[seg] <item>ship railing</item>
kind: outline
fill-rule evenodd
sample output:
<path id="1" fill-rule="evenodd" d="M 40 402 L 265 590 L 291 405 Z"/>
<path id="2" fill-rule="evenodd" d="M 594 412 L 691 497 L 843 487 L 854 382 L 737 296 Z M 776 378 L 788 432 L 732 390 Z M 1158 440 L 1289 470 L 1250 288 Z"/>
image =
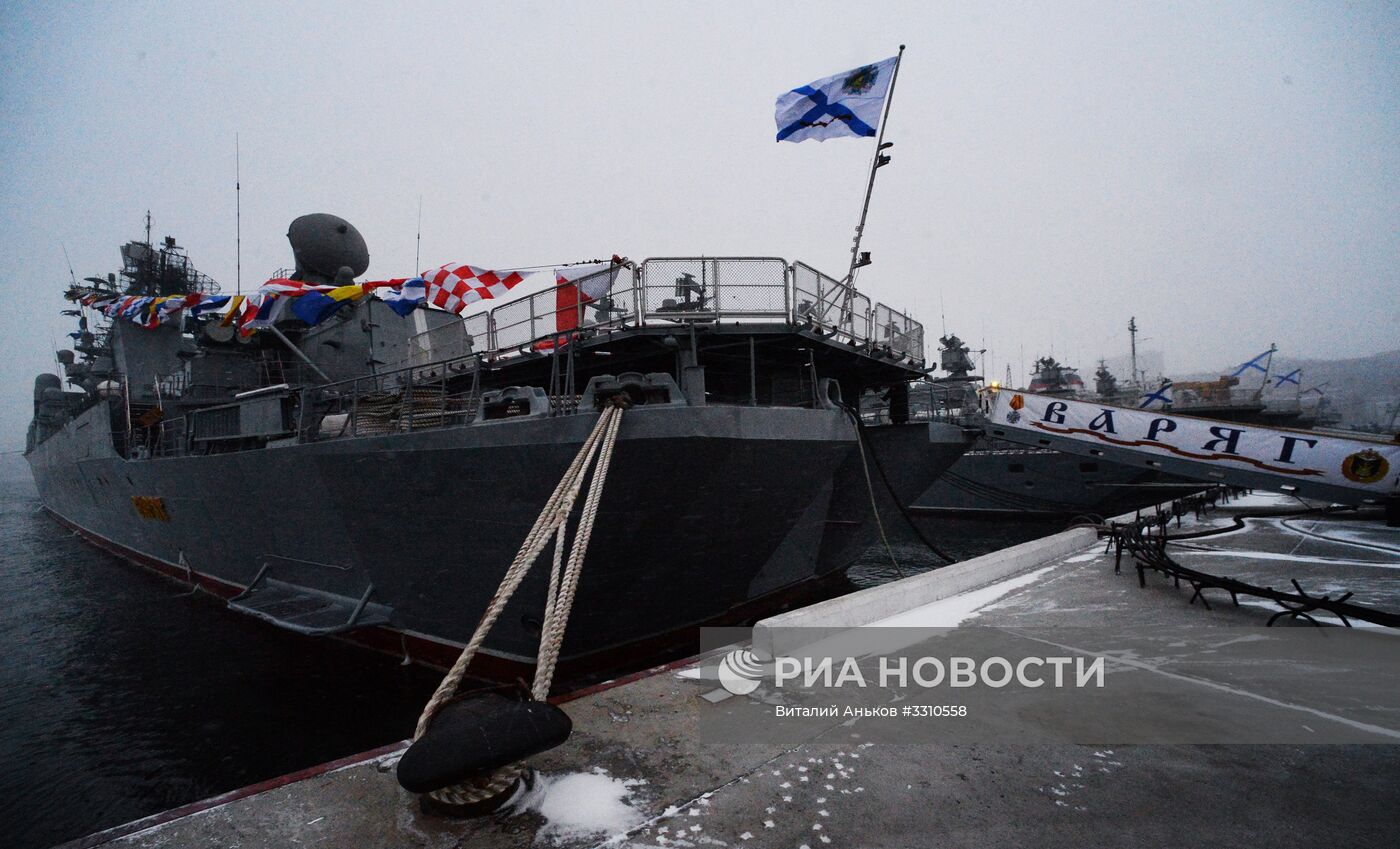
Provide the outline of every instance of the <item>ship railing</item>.
<path id="1" fill-rule="evenodd" d="M 482 365 L 524 355 L 552 353 L 589 336 L 629 327 L 670 326 L 694 322 L 775 323 L 816 328 L 843 342 L 871 350 L 879 348 L 921 362 L 923 358 L 923 327 L 911 317 L 871 300 L 846 283 L 801 262 L 791 264 L 779 257 L 661 257 L 648 259 L 633 268 L 612 267 L 587 277 L 527 295 L 410 337 L 406 359 L 392 370 L 314 387 L 300 408 L 317 418 L 313 433 L 302 427 L 303 436 L 322 438 L 370 435 L 461 424 L 471 421 L 479 402 L 479 376 Z M 557 415 L 572 412 L 578 405 L 551 387 L 551 411 Z M 471 374 L 471 389 L 449 391 Z"/>
<path id="2" fill-rule="evenodd" d="M 790 301 L 789 268 L 785 259 L 769 257 L 711 258 L 701 257 L 665 257 L 648 259 L 639 266 L 636 277 L 645 324 L 671 324 L 701 321 L 786 321 L 791 317 Z"/>
<path id="3" fill-rule="evenodd" d="M 197 271 L 190 269 L 188 279 L 188 287 L 191 292 L 197 292 L 210 295 L 215 295 L 219 293 L 221 289 L 220 285 L 212 278 L 207 275 Z"/>
<path id="4" fill-rule="evenodd" d="M 970 384 L 947 383 L 943 384 L 922 382 L 910 385 L 910 421 L 933 421 L 961 423 L 976 412 L 977 397 Z"/>
<path id="5" fill-rule="evenodd" d="M 163 376 L 156 376 L 154 383 L 155 390 L 160 398 L 165 399 L 182 398 L 188 388 L 188 372 L 183 365 L 180 369 Z"/>
<path id="6" fill-rule="evenodd" d="M 490 311 L 487 325 L 489 329 L 488 350 L 497 357 L 536 352 L 550 352 L 574 340 L 587 337 L 607 329 L 615 329 L 639 323 L 640 308 L 635 276 L 628 267 L 612 266 L 587 276 L 506 303 Z"/>
<path id="7" fill-rule="evenodd" d="M 702 321 L 788 321 L 791 315 L 788 265 L 782 258 L 653 258 L 632 269 L 614 267 L 564 285 L 537 292 L 410 338 L 406 365 L 423 365 L 480 351 L 491 361 L 529 353 L 547 353 L 576 340 L 627 327 Z"/>
<path id="8" fill-rule="evenodd" d="M 146 443 L 149 449 L 149 456 L 153 458 L 183 456 L 188 450 L 188 426 L 187 417 L 182 417 L 164 420 L 148 430 L 149 436 Z"/>
<path id="9" fill-rule="evenodd" d="M 872 313 L 874 324 L 874 335 L 871 341 L 878 346 L 886 348 L 892 352 L 922 361 L 924 351 L 923 328 L 921 324 L 908 315 L 881 304 L 877 304 Z"/>
<path id="10" fill-rule="evenodd" d="M 793 293 L 793 318 L 797 321 L 807 321 L 831 333 L 840 340 L 859 345 L 868 344 L 871 340 L 871 300 L 851 286 L 801 262 L 792 265 Z"/>
<path id="11" fill-rule="evenodd" d="M 465 357 L 450 361 L 442 361 L 426 366 L 412 365 L 375 374 L 314 386 L 307 386 L 300 390 L 297 429 L 302 438 L 318 440 L 403 433 L 462 425 L 473 421 L 480 402 L 479 357 Z M 470 372 L 474 377 L 465 389 L 456 378 Z"/>
<path id="12" fill-rule="evenodd" d="M 403 366 L 419 366 L 480 353 L 490 361 L 531 353 L 548 352 L 579 338 L 622 328 L 705 322 L 766 323 L 777 321 L 796 326 L 811 326 L 853 346 L 881 349 L 924 362 L 924 326 L 904 313 L 873 301 L 850 285 L 801 262 L 790 264 L 778 257 L 663 257 L 645 260 L 630 273 L 613 267 L 566 286 L 546 289 L 411 337 Z"/>
<path id="13" fill-rule="evenodd" d="M 810 266 L 773 257 L 666 257 L 649 259 L 635 267 L 609 268 L 564 287 L 551 287 L 410 337 L 406 360 L 387 371 L 321 384 L 297 362 L 264 363 L 264 384 L 302 386 L 292 425 L 302 439 L 329 439 L 386 434 L 464 425 L 475 419 L 482 391 L 480 377 L 484 365 L 527 354 L 550 354 L 591 335 L 630 327 L 671 326 L 693 322 L 776 323 L 817 329 L 835 339 L 868 350 L 882 349 L 922 362 L 923 328 L 915 319 L 881 304 L 875 304 L 853 287 Z M 163 456 L 186 451 L 192 429 L 166 424 L 154 449 Z M 551 414 L 564 415 L 577 410 L 577 399 L 557 383 L 549 388 Z"/>

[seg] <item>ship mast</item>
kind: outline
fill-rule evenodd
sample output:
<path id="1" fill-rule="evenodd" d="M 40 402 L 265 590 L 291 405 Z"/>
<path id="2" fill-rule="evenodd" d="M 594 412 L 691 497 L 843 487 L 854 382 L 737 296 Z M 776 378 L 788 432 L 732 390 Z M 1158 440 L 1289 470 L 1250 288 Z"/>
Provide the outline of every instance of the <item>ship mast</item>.
<path id="1" fill-rule="evenodd" d="M 1271 343 L 1264 371 L 1263 378 L 1259 388 L 1255 394 L 1255 401 L 1258 402 L 1262 397 L 1267 387 L 1271 375 L 1272 359 L 1274 353 L 1278 351 L 1276 343 Z"/>
<path id="2" fill-rule="evenodd" d="M 882 152 L 894 143 L 885 143 L 883 139 L 893 98 L 898 72 L 905 46 L 901 43 L 894 65 L 879 124 L 876 146 L 872 160 L 860 219 L 855 231 L 851 253 L 851 261 L 845 282 L 846 286 L 842 304 L 841 319 L 844 323 L 850 320 L 853 295 L 854 274 L 857 269 L 870 263 L 869 255 L 861 256 L 860 247 L 874 185 L 877 170 L 891 161 L 891 157 Z"/>
<path id="3" fill-rule="evenodd" d="M 235 137 L 235 185 L 236 207 L 236 294 L 241 295 L 241 160 L 238 134 L 236 132 Z"/>
<path id="4" fill-rule="evenodd" d="M 1131 382 L 1140 384 L 1137 365 L 1136 341 L 1138 329 L 1135 320 L 1135 316 L 1130 318 L 1128 329 L 1130 333 Z"/>

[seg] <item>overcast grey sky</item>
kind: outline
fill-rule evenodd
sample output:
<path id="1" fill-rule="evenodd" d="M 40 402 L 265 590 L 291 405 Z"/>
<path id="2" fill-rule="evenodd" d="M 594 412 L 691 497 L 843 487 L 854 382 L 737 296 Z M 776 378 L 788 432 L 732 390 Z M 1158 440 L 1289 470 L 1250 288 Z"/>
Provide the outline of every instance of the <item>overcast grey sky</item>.
<path id="1" fill-rule="evenodd" d="M 458 261 L 497 267 L 624 255 L 778 255 L 842 273 L 860 202 L 871 140 L 775 144 L 772 103 L 785 89 L 890 55 L 907 43 L 888 129 L 896 160 L 879 175 L 865 245 L 877 260 L 858 281 L 874 299 L 913 310 L 936 335 L 941 300 L 949 329 L 992 349 L 991 376 L 1050 351 L 1090 372 L 1095 358 L 1124 351 L 1130 314 L 1173 372 L 1228 368 L 1275 342 L 1290 356 L 1355 356 L 1400 346 L 1400 13 L 1393 3 L 586 3 L 388 4 L 342 3 L 4 4 L 0 13 L 0 447 L 22 446 L 34 373 L 51 367 L 51 343 L 73 328 L 61 317 L 65 243 L 79 277 L 116 270 L 118 244 L 140 234 L 145 210 L 230 292 L 234 284 L 234 133 L 242 143 L 244 289 L 292 262 L 284 234 L 291 218 L 310 211 L 334 212 L 356 223 L 371 248 L 370 278 L 411 273 L 418 199 L 423 196 L 422 266 Z"/>

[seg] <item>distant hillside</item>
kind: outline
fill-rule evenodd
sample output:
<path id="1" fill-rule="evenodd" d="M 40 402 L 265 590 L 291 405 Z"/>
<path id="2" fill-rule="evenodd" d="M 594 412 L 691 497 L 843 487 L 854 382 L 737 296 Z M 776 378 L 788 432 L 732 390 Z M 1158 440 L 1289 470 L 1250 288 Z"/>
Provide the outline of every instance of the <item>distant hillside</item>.
<path id="1" fill-rule="evenodd" d="M 1271 371 L 1273 375 L 1287 374 L 1296 368 L 1302 368 L 1301 381 L 1302 390 L 1320 385 L 1334 411 L 1342 417 L 1342 424 L 1349 426 L 1366 426 L 1385 423 L 1390 406 L 1400 402 L 1400 348 L 1360 358 L 1332 360 L 1292 358 L 1282 353 L 1275 355 Z M 1210 380 L 1220 377 L 1223 372 L 1197 372 L 1173 377 L 1179 380 Z M 1253 372 L 1241 377 L 1242 385 L 1257 385 L 1261 374 Z M 1290 385 L 1271 391 L 1283 397 L 1293 397 L 1294 387 Z"/>

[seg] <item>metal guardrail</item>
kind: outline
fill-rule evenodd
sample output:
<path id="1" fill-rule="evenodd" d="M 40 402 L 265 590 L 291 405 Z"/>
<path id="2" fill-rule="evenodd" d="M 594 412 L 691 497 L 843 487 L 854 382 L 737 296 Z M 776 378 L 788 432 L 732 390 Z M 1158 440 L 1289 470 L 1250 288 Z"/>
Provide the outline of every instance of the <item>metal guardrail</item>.
<path id="1" fill-rule="evenodd" d="M 869 298 L 843 283 L 801 262 L 795 262 L 792 267 L 794 309 L 792 317 L 796 320 L 808 320 L 836 334 L 838 338 L 859 344 L 869 344 L 872 340 L 872 306 Z M 850 309 L 845 309 L 849 291 Z"/>
<path id="2" fill-rule="evenodd" d="M 613 268 L 575 282 L 574 289 L 552 288 L 517 299 L 410 338 L 406 365 L 415 366 L 481 354 L 491 361 L 531 351 L 548 351 L 580 335 L 630 326 L 725 321 L 743 322 L 780 320 L 795 325 L 811 324 L 829 332 L 842 341 L 883 350 L 924 362 L 924 326 L 907 314 L 872 301 L 852 287 L 805 264 L 774 257 L 661 257 L 644 260 L 629 276 L 601 286 Z M 573 292 L 602 289 L 606 294 L 593 298 L 572 296 Z"/>
<path id="3" fill-rule="evenodd" d="M 774 318 L 786 320 L 791 316 L 787 264 L 782 258 L 651 258 L 642 263 L 636 276 L 643 307 L 644 322 L 679 322 L 699 320 Z"/>
<path id="4" fill-rule="evenodd" d="M 174 419 L 162 421 L 156 426 L 150 440 L 149 449 L 151 457 L 166 457 L 183 455 L 186 451 L 188 446 L 188 439 L 187 416 Z"/>
<path id="5" fill-rule="evenodd" d="M 147 427 L 134 425 L 128 443 L 135 459 L 178 457 L 194 453 L 236 449 L 241 441 L 279 436 L 321 439 L 380 435 L 438 428 L 471 422 L 480 404 L 479 358 L 470 356 L 455 365 L 444 363 L 432 370 L 430 379 L 422 366 L 414 364 L 375 374 L 314 386 L 309 383 L 296 390 L 200 409 L 178 418 L 164 420 Z M 279 426 L 252 429 L 241 414 L 250 403 L 295 397 Z M 449 391 L 450 381 L 465 373 L 473 374 L 472 382 L 466 390 Z M 220 449 L 210 444 L 217 442 L 233 447 Z M 221 414 L 230 414 L 217 421 L 208 420 Z M 207 420 L 203 425 L 195 426 L 200 416 Z"/>
<path id="6" fill-rule="evenodd" d="M 872 313 L 874 321 L 874 343 L 886 347 L 895 352 L 923 360 L 923 328 L 921 324 L 908 315 L 878 303 Z"/>
<path id="7" fill-rule="evenodd" d="M 664 257 L 648 259 L 611 282 L 602 278 L 620 272 L 613 268 L 576 281 L 571 291 L 555 286 L 412 336 L 404 363 L 387 371 L 315 386 L 299 364 L 280 364 L 278 374 L 263 374 L 266 383 L 300 385 L 292 422 L 288 422 L 285 433 L 320 439 L 376 435 L 442 427 L 471 421 L 481 403 L 480 370 L 482 364 L 531 352 L 550 352 L 578 338 L 604 330 L 697 322 L 783 322 L 796 326 L 813 325 L 843 342 L 872 349 L 879 348 L 923 362 L 923 328 L 919 322 L 870 298 L 810 266 L 774 257 Z M 195 449 L 198 438 L 191 418 L 181 417 L 151 427 L 139 447 L 151 457 L 181 456 Z M 576 406 L 563 396 L 550 395 L 551 410 L 564 411 Z M 473 376 L 468 390 L 448 391 L 466 375 Z M 240 425 L 231 442 L 244 436 Z"/>

